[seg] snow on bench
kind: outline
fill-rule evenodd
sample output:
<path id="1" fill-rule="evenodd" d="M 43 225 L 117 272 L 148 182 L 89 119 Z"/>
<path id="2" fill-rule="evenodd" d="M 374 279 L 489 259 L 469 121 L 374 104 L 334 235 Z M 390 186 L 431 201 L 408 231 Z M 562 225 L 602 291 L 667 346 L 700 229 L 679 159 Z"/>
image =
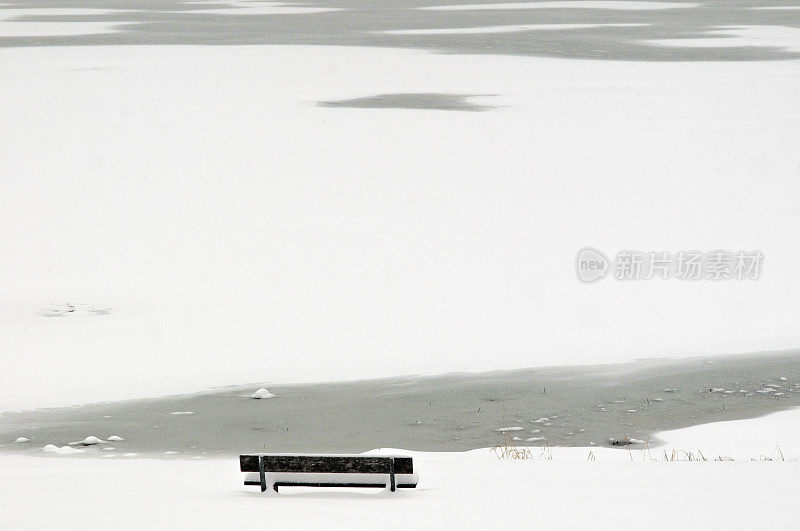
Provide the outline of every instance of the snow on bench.
<path id="1" fill-rule="evenodd" d="M 240 471 L 247 473 L 244 485 L 260 485 L 262 493 L 270 487 L 277 493 L 280 486 L 328 487 L 389 487 L 392 492 L 397 488 L 415 488 L 419 479 L 413 469 L 413 459 L 407 456 L 323 455 L 295 454 L 254 454 L 240 456 Z"/>

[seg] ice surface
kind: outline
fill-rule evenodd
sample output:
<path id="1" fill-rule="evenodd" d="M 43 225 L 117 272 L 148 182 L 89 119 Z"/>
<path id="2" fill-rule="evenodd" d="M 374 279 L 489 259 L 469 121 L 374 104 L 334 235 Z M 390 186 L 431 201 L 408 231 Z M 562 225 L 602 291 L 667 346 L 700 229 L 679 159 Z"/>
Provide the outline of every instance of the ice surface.
<path id="1" fill-rule="evenodd" d="M 631 10 L 655 10 L 698 7 L 700 3 L 635 1 L 593 0 L 568 0 L 564 1 L 552 1 L 480 4 L 460 4 L 422 7 L 418 9 L 437 10 L 503 10 L 526 9 L 548 9 L 563 8 L 586 9 Z"/>
<path id="2" fill-rule="evenodd" d="M 800 28 L 793 27 L 748 25 L 750 26 L 732 26 L 705 31 L 702 38 L 684 38 L 648 40 L 649 44 L 661 46 L 710 48 L 719 47 L 742 47 L 746 46 L 767 47 L 777 47 L 789 51 L 800 51 Z"/>
<path id="3" fill-rule="evenodd" d="M 489 33 L 504 33 L 522 31 L 558 31 L 570 29 L 580 29 L 604 27 L 619 27 L 642 26 L 648 25 L 635 23 L 627 24 L 604 24 L 524 24 L 480 27 L 454 28 L 420 29 L 396 30 L 389 30 L 383 31 L 380 33 L 400 35 L 439 35 L 456 34 Z"/>
<path id="4" fill-rule="evenodd" d="M 214 8 L 205 8 L 199 9 L 175 11 L 177 13 L 204 14 L 239 15 L 277 15 L 318 13 L 332 11 L 338 11 L 338 8 L 307 7 L 288 4 L 280 2 L 265 2 L 249 0 L 227 0 L 218 1 L 211 0 L 204 2 L 185 2 L 188 4 L 195 4 L 199 5 L 208 4 L 215 6 Z M 219 5 L 226 6 L 222 8 Z"/>
<path id="5" fill-rule="evenodd" d="M 87 8 L 5 8 L 0 10 L 0 37 L 61 36 L 111 33 L 120 30 L 127 23 L 110 21 L 55 21 L 57 17 L 69 16 L 84 17 L 122 13 L 130 10 L 95 9 Z M 39 17 L 50 18 L 54 21 L 29 21 L 25 17 Z"/>

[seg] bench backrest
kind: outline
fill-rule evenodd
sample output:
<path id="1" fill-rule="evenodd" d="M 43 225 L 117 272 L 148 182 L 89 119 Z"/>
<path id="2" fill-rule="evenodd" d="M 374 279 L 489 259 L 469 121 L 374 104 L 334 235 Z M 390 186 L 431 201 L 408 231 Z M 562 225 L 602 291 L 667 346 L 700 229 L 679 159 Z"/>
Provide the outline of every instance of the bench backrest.
<path id="1" fill-rule="evenodd" d="M 380 456 L 322 456 L 304 455 L 260 454 L 263 458 L 265 472 L 308 473 L 332 473 L 387 474 L 391 472 L 391 460 L 394 459 L 394 474 L 413 474 L 413 461 L 411 457 L 403 456 L 386 457 Z M 259 454 L 240 455 L 240 468 L 242 472 L 259 472 Z"/>

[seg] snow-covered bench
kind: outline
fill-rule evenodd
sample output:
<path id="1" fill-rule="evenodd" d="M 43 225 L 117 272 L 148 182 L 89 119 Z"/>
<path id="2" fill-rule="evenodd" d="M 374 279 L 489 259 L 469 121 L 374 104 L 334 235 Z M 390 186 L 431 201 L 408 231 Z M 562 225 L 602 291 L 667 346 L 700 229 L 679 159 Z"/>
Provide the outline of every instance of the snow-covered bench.
<path id="1" fill-rule="evenodd" d="M 244 485 L 260 485 L 262 493 L 271 487 L 277 492 L 279 486 L 334 487 L 388 487 L 394 492 L 396 488 L 415 488 L 419 479 L 413 469 L 412 457 L 404 456 L 333 455 L 253 454 L 240 456 L 240 470 L 246 473 Z"/>

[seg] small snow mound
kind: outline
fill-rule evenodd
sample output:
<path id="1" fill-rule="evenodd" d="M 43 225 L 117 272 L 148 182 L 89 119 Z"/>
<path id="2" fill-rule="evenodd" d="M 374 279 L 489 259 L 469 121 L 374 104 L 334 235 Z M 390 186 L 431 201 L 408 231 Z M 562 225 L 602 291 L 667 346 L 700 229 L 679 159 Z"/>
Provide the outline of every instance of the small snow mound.
<path id="1" fill-rule="evenodd" d="M 192 415 L 195 413 L 192 411 L 175 411 L 170 413 L 172 415 Z"/>
<path id="2" fill-rule="evenodd" d="M 645 442 L 646 441 L 633 438 L 629 439 L 627 440 L 629 440 L 631 444 L 645 444 Z"/>
<path id="3" fill-rule="evenodd" d="M 787 378 L 785 377 L 780 377 L 779 380 L 782 381 L 787 381 Z"/>
<path id="4" fill-rule="evenodd" d="M 19 437 L 13 442 L 18 443 L 25 443 L 30 441 L 31 440 L 26 437 Z"/>
<path id="5" fill-rule="evenodd" d="M 59 447 L 53 444 L 49 444 L 43 447 L 43 451 L 56 453 L 64 455 L 65 454 L 69 454 L 82 453 L 83 450 L 76 449 L 69 446 L 65 446 Z"/>
<path id="6" fill-rule="evenodd" d="M 109 441 L 124 441 L 124 439 L 122 437 L 114 435 L 107 437 L 108 442 Z"/>
<path id="7" fill-rule="evenodd" d="M 84 305 L 82 304 L 75 305 L 70 303 L 66 303 L 62 304 L 57 304 L 40 310 L 39 314 L 46 317 L 61 317 L 70 315 L 74 316 L 89 315 L 107 315 L 111 313 L 111 309 Z"/>
<path id="8" fill-rule="evenodd" d="M 526 439 L 526 442 L 531 442 L 542 441 L 546 439 L 545 437 L 531 437 Z"/>
<path id="9" fill-rule="evenodd" d="M 274 397 L 275 395 L 271 393 L 266 389 L 265 388 L 261 388 L 259 389 L 253 393 L 252 398 L 255 399 L 266 399 Z"/>
<path id="10" fill-rule="evenodd" d="M 123 454 L 122 457 L 135 457 L 139 455 L 136 453 L 125 453 L 127 454 Z"/>
<path id="11" fill-rule="evenodd" d="M 716 388 L 711 388 L 710 387 L 709 392 L 714 393 L 726 392 L 724 388 L 718 388 L 714 387 Z"/>
<path id="12" fill-rule="evenodd" d="M 80 444 L 85 445 L 83 446 L 95 445 L 106 441 L 104 441 L 95 436 L 87 436 Z"/>
<path id="13" fill-rule="evenodd" d="M 503 433 L 508 432 L 522 431 L 525 428 L 517 426 L 511 426 L 513 427 L 509 427 L 499 428 L 495 430 L 495 431 Z"/>

